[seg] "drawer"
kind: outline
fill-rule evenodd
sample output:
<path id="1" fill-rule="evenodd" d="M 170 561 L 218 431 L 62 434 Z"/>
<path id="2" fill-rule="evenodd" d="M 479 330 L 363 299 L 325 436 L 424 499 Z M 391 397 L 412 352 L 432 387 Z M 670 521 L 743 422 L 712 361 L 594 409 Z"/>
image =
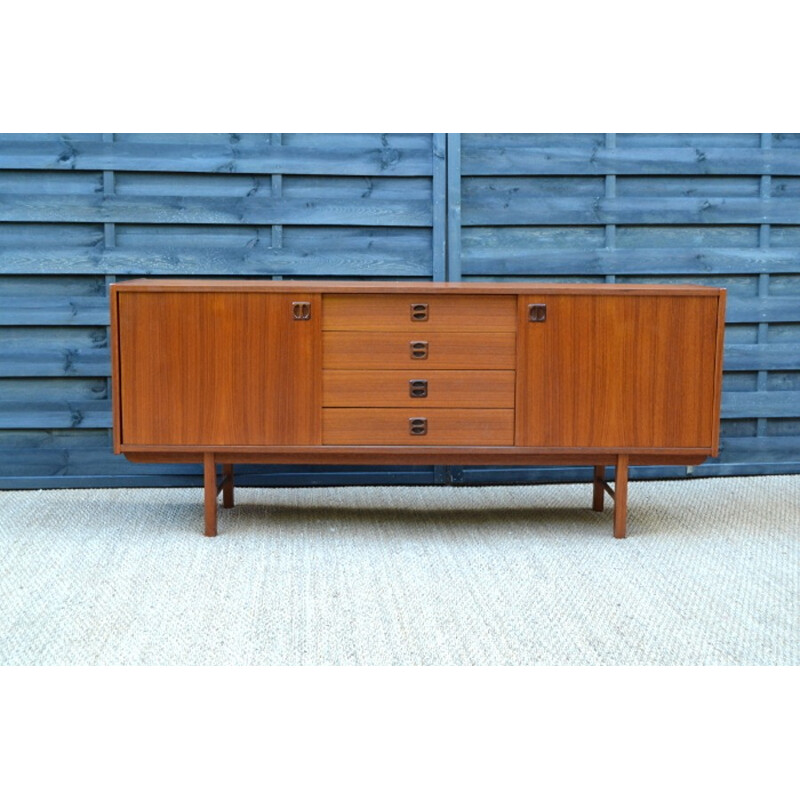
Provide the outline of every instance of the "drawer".
<path id="1" fill-rule="evenodd" d="M 323 368 L 328 369 L 396 369 L 422 368 L 429 369 L 515 369 L 515 332 L 425 332 L 415 337 L 401 332 L 375 332 L 325 331 L 323 335 Z"/>
<path id="2" fill-rule="evenodd" d="M 323 330 L 408 331 L 421 336 L 423 331 L 514 331 L 516 326 L 516 297 L 500 295 L 430 295 L 424 294 L 384 294 L 328 295 L 323 296 Z"/>
<path id="3" fill-rule="evenodd" d="M 511 370 L 421 370 L 324 370 L 323 375 L 323 405 L 330 407 L 396 407 L 405 406 L 417 408 L 471 407 L 476 408 L 513 408 L 515 396 L 515 372 Z"/>
<path id="4" fill-rule="evenodd" d="M 438 445 L 469 446 L 512 446 L 514 438 L 514 411 L 510 409 L 426 409 L 408 408 L 323 408 L 323 445 L 387 445 L 431 446 Z"/>

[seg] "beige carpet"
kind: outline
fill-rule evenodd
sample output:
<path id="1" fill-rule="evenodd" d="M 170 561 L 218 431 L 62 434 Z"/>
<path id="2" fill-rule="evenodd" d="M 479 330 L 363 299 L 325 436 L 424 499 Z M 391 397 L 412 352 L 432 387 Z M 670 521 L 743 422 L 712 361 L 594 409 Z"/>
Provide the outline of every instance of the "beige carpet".
<path id="1" fill-rule="evenodd" d="M 220 536 L 203 538 L 201 493 L 197 489 L 67 490 L 0 493 L 0 663 L 8 665 L 251 665 L 367 664 L 372 665 L 795 665 L 800 664 L 800 476 L 634 483 L 630 487 L 629 539 L 612 539 L 611 512 L 590 512 L 591 488 L 586 485 L 460 488 L 237 489 L 237 508 L 220 511 Z"/>

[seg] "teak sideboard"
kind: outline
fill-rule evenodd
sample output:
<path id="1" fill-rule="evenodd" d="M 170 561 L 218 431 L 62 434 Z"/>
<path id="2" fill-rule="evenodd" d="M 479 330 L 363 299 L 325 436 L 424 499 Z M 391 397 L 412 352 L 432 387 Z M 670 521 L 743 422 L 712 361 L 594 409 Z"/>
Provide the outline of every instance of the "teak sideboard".
<path id="1" fill-rule="evenodd" d="M 593 509 L 602 510 L 606 491 L 614 498 L 614 536 L 625 537 L 628 465 L 657 464 L 697 465 L 718 451 L 725 293 L 722 289 L 683 285 L 381 282 L 137 279 L 111 286 L 114 451 L 136 462 L 201 462 L 204 466 L 205 534 L 217 533 L 217 496 L 222 491 L 224 508 L 234 505 L 233 463 L 477 465 L 594 465 Z M 605 467 L 615 466 L 613 491 L 605 477 Z"/>

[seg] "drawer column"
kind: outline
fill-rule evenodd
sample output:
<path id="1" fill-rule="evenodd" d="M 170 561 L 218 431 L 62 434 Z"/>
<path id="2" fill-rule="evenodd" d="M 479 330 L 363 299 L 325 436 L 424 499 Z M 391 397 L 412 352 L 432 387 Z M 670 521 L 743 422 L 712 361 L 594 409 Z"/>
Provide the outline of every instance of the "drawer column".
<path id="1" fill-rule="evenodd" d="M 379 446 L 514 446 L 517 296 L 424 293 L 385 294 L 365 293 L 323 296 L 323 376 L 322 443 L 334 446 L 360 445 Z"/>

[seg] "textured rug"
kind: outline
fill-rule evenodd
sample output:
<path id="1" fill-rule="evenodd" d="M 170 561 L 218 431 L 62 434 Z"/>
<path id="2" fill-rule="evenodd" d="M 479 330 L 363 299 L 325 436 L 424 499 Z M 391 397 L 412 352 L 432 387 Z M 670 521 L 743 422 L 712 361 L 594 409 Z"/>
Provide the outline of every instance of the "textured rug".
<path id="1" fill-rule="evenodd" d="M 13 665 L 795 665 L 800 663 L 800 475 L 631 483 L 628 539 L 612 539 L 611 511 L 592 513 L 590 485 L 490 487 L 364 487 L 296 489 L 237 489 L 237 508 L 220 511 L 220 534 L 215 540 L 202 537 L 202 496 L 198 489 L 12 491 L 0 494 L 0 664 Z"/>

